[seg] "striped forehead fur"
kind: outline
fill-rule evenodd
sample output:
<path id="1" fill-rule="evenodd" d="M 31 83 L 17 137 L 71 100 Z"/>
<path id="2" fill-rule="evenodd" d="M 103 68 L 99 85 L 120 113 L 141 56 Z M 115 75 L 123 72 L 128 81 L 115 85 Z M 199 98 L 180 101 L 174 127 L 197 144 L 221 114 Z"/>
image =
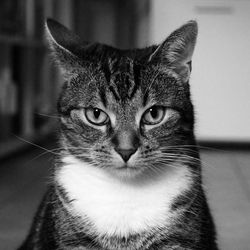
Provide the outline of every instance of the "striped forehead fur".
<path id="1" fill-rule="evenodd" d="M 104 74 L 109 88 L 114 95 L 115 99 L 118 101 L 126 99 L 127 98 L 132 100 L 133 96 L 138 88 L 139 83 L 139 79 L 140 69 L 139 65 L 136 61 L 131 58 L 124 56 L 125 57 L 115 58 L 109 58 L 102 68 Z"/>

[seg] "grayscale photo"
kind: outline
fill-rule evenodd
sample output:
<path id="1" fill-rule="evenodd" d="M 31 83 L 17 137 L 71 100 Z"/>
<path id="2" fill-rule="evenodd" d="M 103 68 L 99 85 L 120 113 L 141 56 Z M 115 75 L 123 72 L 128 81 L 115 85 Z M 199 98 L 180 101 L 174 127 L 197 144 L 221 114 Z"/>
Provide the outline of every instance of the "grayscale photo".
<path id="1" fill-rule="evenodd" d="M 250 27 L 250 0 L 125 0 L 0 0 L 0 250 L 250 250 Z"/>

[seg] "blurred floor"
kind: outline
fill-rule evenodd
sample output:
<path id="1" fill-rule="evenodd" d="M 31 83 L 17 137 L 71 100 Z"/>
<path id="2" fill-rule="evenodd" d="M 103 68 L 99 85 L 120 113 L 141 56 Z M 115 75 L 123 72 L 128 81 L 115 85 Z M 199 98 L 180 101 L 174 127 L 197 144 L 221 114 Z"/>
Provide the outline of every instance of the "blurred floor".
<path id="1" fill-rule="evenodd" d="M 207 191 L 211 207 L 216 221 L 219 236 L 220 250 L 248 250 L 250 243 L 250 157 L 250 151 L 220 151 L 206 150 L 201 152 L 204 163 L 204 185 Z M 35 149 L 25 153 L 20 154 L 1 163 L 0 170 L 0 250 L 15 250 L 25 237 L 29 228 L 33 215 L 46 188 L 46 183 L 48 183 L 49 170 L 52 165 L 52 156 L 39 149 Z"/>

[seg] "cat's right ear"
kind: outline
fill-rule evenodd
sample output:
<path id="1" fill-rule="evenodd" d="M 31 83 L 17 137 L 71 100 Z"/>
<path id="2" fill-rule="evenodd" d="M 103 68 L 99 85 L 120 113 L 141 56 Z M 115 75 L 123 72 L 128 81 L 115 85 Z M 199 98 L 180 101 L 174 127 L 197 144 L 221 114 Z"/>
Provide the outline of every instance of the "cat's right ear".
<path id="1" fill-rule="evenodd" d="M 80 51 L 86 44 L 82 43 L 79 37 L 71 31 L 61 24 L 56 21 L 52 19 L 47 19 L 45 26 L 46 30 L 46 35 L 52 55 L 59 67 L 62 71 L 63 75 L 67 78 L 67 76 L 75 73 L 82 67 L 82 62 L 79 56 Z"/>
<path id="2" fill-rule="evenodd" d="M 161 43 L 150 56 L 148 62 L 154 62 L 159 63 L 165 66 L 174 70 L 180 77 L 183 82 L 188 82 L 190 76 L 191 70 L 191 63 L 194 50 L 197 38 L 198 26 L 196 21 L 190 21 L 185 24 L 178 29 L 173 32 L 168 36 L 166 40 Z"/>

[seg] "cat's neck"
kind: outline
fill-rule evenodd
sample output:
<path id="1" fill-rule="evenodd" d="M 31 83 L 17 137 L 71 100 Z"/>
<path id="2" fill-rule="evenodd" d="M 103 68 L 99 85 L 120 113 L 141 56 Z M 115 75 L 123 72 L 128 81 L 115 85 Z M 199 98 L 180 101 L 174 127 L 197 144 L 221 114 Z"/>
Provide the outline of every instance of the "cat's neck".
<path id="1" fill-rule="evenodd" d="M 147 183 L 135 183 L 123 181 L 112 176 L 104 170 L 90 165 L 79 160 L 72 156 L 67 156 L 62 159 L 62 166 L 56 175 L 57 181 L 65 190 L 70 200 L 73 200 L 68 207 L 74 214 L 88 220 L 92 224 L 99 235 L 117 235 L 124 236 L 149 230 L 155 227 L 168 226 L 175 213 L 171 211 L 171 206 L 176 198 L 186 190 L 190 188 L 192 180 L 187 166 L 176 164 L 172 166 L 168 166 L 159 177 Z"/>

